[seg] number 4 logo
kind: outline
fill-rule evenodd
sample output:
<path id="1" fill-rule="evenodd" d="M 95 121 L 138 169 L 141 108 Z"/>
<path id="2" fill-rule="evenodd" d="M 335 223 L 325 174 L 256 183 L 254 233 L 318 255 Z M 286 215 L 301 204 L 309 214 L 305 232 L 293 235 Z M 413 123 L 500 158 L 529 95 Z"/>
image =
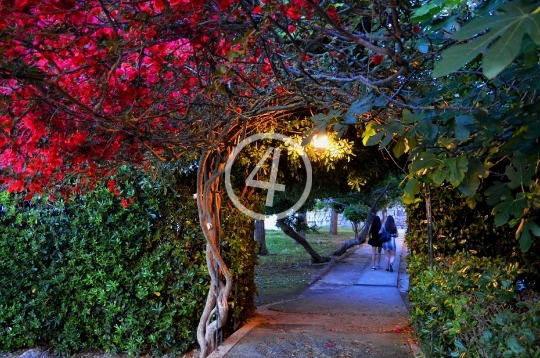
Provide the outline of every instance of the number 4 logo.
<path id="1" fill-rule="evenodd" d="M 237 146 L 227 161 L 225 169 L 225 187 L 229 197 L 232 202 L 240 211 L 254 219 L 263 220 L 267 217 L 264 213 L 258 213 L 253 211 L 242 204 L 234 192 L 231 182 L 231 170 L 236 157 L 244 147 L 256 141 L 268 139 L 279 140 L 283 142 L 298 152 L 305 166 L 306 174 L 306 182 L 304 190 L 301 196 L 295 204 L 288 209 L 276 214 L 276 219 L 283 219 L 297 210 L 304 204 L 308 197 L 312 186 L 312 171 L 311 164 L 301 145 L 290 138 L 281 134 L 275 133 L 263 133 L 259 134 L 255 134 L 241 141 Z M 265 152 L 263 157 L 252 171 L 246 180 L 246 185 L 268 190 L 266 202 L 266 206 L 272 207 L 275 191 L 285 191 L 285 185 L 276 183 L 280 156 L 280 150 L 272 147 Z M 256 180 L 255 176 L 262 166 L 272 153 L 273 150 L 272 165 L 270 173 L 270 178 L 268 182 Z"/>
<path id="2" fill-rule="evenodd" d="M 265 205 L 269 207 L 273 207 L 273 202 L 275 191 L 285 191 L 285 185 L 281 184 L 276 184 L 278 168 L 279 167 L 280 149 L 271 147 L 266 150 L 266 151 L 262 158 L 259 161 L 246 180 L 246 185 L 257 188 L 267 189 L 268 191 Z M 255 176 L 270 155 L 272 151 L 274 151 L 270 175 L 270 180 L 267 182 L 254 179 Z"/>

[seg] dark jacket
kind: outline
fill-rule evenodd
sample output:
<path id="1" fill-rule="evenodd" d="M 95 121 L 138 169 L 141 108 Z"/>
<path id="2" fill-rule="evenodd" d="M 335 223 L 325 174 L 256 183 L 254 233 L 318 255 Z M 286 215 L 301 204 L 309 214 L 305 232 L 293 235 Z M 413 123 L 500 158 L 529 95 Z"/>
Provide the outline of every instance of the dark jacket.
<path id="1" fill-rule="evenodd" d="M 380 220 L 374 220 L 374 221 L 371 226 L 369 234 L 368 244 L 372 246 L 378 247 L 382 247 L 382 243 L 379 240 L 379 232 L 381 228 L 381 225 Z"/>

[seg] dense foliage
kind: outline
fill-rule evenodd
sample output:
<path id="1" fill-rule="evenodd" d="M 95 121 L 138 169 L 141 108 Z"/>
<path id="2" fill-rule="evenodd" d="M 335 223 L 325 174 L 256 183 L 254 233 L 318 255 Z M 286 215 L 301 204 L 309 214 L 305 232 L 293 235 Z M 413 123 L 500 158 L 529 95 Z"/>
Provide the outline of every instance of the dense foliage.
<path id="1" fill-rule="evenodd" d="M 422 185 L 454 187 L 469 198 L 469 204 L 490 205 L 496 226 L 512 226 L 523 251 L 529 250 L 540 233 L 537 216 L 540 193 L 538 182 L 539 152 L 538 139 L 539 113 L 538 98 L 540 66 L 538 59 L 540 40 L 540 9 L 537 3 L 522 1 L 484 1 L 476 3 L 444 1 L 440 3 L 427 3 L 413 12 L 411 20 L 418 24 L 421 33 L 414 46 L 421 55 L 417 67 L 411 74 L 409 81 L 392 94 L 389 102 L 399 113 L 367 123 L 364 135 L 366 144 L 378 144 L 382 148 L 391 148 L 396 157 L 407 153 L 410 161 L 404 199 L 408 204 L 418 200 Z M 370 102 L 368 107 L 375 108 L 377 102 Z"/>
<path id="2" fill-rule="evenodd" d="M 411 321 L 425 353 L 430 357 L 450 356 L 469 357 L 534 357 L 540 353 L 540 324 L 538 313 L 540 308 L 539 277 L 537 268 L 540 264 L 539 250 L 534 242 L 532 250 L 522 252 L 511 228 L 495 226 L 493 217 L 489 215 L 491 208 L 485 203 L 471 208 L 469 199 L 456 189 L 447 187 L 431 190 L 432 205 L 434 264 L 429 268 L 428 249 L 428 237 L 426 231 L 426 208 L 423 202 L 408 206 L 408 230 L 406 238 L 410 253 L 408 260 L 408 270 L 410 281 Z"/>
<path id="3" fill-rule="evenodd" d="M 117 175 L 84 196 L 73 197 L 68 201 L 61 200 L 49 201 L 47 197 L 35 197 L 30 201 L 17 194 L 1 193 L 0 238 L 0 346 L 3 351 L 37 345 L 48 345 L 62 355 L 85 349 L 104 349 L 110 352 L 125 352 L 134 355 L 146 352 L 159 355 L 185 352 L 195 341 L 195 332 L 208 288 L 204 243 L 198 222 L 198 213 L 191 186 L 172 181 L 173 175 L 159 175 L 159 180 L 131 171 L 119 171 Z M 230 303 L 235 309 L 231 323 L 242 324 L 253 307 L 253 237 L 247 228 L 252 222 L 239 217 L 237 211 L 228 213 L 223 227 L 246 228 L 224 238 L 223 250 L 230 261 L 234 262 L 233 273 L 237 282 L 237 290 Z"/>
<path id="4" fill-rule="evenodd" d="M 522 295 L 516 292 L 515 282 L 522 271 L 517 264 L 513 264 L 504 259 L 480 258 L 463 254 L 457 254 L 437 262 L 430 270 L 425 256 L 416 256 L 409 260 L 409 270 L 414 273 L 411 279 L 410 299 L 413 304 L 410 314 L 413 325 L 427 357 L 518 357 L 537 357 L 540 353 L 540 294 L 528 291 Z M 433 344 L 430 340 L 433 334 Z"/>
<path id="5" fill-rule="evenodd" d="M 532 249 L 526 252 L 521 251 L 519 244 L 515 239 L 515 233 L 512 227 L 504 226 L 497 226 L 494 217 L 490 214 L 492 209 L 486 202 L 474 203 L 456 188 L 448 185 L 440 188 L 431 188 L 430 195 L 432 204 L 433 236 L 434 254 L 437 258 L 455 254 L 457 252 L 463 252 L 482 257 L 503 257 L 523 265 L 533 266 L 540 261 L 538 242 L 534 242 Z M 413 255 L 427 253 L 428 245 L 425 221 L 427 217 L 425 202 L 418 202 L 408 206 L 411 226 L 406 237 L 410 242 L 409 249 Z M 422 195 L 426 195 L 423 190 Z"/>

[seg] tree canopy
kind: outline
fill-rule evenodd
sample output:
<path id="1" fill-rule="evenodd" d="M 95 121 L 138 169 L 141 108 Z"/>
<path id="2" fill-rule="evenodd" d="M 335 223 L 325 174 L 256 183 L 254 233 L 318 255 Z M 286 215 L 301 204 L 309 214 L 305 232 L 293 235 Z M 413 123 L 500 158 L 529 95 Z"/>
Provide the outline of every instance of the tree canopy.
<path id="1" fill-rule="evenodd" d="M 382 3 L 370 10 L 369 4 L 326 3 L 322 5 L 312 1 L 270 2 L 253 3 L 241 1 L 154 1 L 132 2 L 98 1 L 43 1 L 7 1 L 1 4 L 3 34 L 0 40 L 0 73 L 3 108 L 1 115 L 3 134 L 0 144 L 3 181 L 11 191 L 40 191 L 41 187 L 64 180 L 66 173 L 80 174 L 80 186 L 97 176 L 98 172 L 121 162 L 141 162 L 148 151 L 163 160 L 178 158 L 188 149 L 218 146 L 255 130 L 259 131 L 296 111 L 309 111 L 320 116 L 336 116 L 338 108 L 347 108 L 374 86 L 389 84 L 406 70 L 402 46 L 394 46 L 412 37 L 413 32 L 401 28 L 401 7 Z M 356 103 L 348 113 L 349 122 L 361 110 Z M 373 60 L 373 54 L 384 56 L 389 62 L 384 67 L 379 57 Z M 343 132 L 347 127 L 338 125 L 336 129 Z"/>

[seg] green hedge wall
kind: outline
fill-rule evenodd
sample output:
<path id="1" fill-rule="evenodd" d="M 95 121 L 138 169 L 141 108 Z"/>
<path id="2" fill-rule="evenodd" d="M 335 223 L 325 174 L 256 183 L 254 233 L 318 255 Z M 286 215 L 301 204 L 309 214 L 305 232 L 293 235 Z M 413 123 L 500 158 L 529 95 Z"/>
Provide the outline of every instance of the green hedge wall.
<path id="1" fill-rule="evenodd" d="M 540 294 L 530 290 L 518 295 L 515 289 L 515 282 L 521 271 L 518 266 L 503 259 L 483 258 L 456 255 L 445 260 L 438 260 L 431 270 L 425 256 L 416 256 L 409 260 L 409 271 L 416 273 L 410 281 L 409 296 L 412 306 L 410 313 L 413 326 L 427 357 L 540 357 Z M 430 342 L 433 333 L 433 346 Z"/>
<path id="2" fill-rule="evenodd" d="M 408 229 L 406 237 L 408 248 L 409 297 L 411 304 L 411 322 L 427 357 L 540 357 L 540 296 L 538 289 L 539 245 L 536 241 L 527 253 L 521 252 L 513 229 L 508 227 L 495 227 L 491 213 L 491 208 L 482 203 L 471 208 L 465 197 L 451 187 L 431 189 L 432 200 L 434 255 L 434 265 L 430 270 L 428 262 L 428 244 L 425 202 L 407 207 Z"/>
<path id="3" fill-rule="evenodd" d="M 103 349 L 111 353 L 125 352 L 131 355 L 146 353 L 158 355 L 184 353 L 196 340 L 196 327 L 206 299 L 208 283 L 205 255 L 205 243 L 199 227 L 196 203 L 189 185 L 172 182 L 164 183 L 128 170 L 85 196 L 51 202 L 44 198 L 37 198 L 27 201 L 20 195 L 0 193 L 0 341 L 0 350 L 7 351 L 40 345 L 55 349 L 56 354 L 65 355 L 85 349 Z M 252 251 L 253 234 L 249 232 L 249 220 L 243 220 L 243 231 L 230 235 L 223 241 L 224 253 L 232 263 L 242 259 L 233 271 L 239 283 L 231 301 L 236 327 L 247 319 L 247 311 L 252 308 L 254 291 L 249 284 L 256 258 L 245 259 Z M 224 224 L 224 233 L 238 227 L 238 212 L 230 211 Z M 109 189 L 120 190 L 115 196 Z"/>

